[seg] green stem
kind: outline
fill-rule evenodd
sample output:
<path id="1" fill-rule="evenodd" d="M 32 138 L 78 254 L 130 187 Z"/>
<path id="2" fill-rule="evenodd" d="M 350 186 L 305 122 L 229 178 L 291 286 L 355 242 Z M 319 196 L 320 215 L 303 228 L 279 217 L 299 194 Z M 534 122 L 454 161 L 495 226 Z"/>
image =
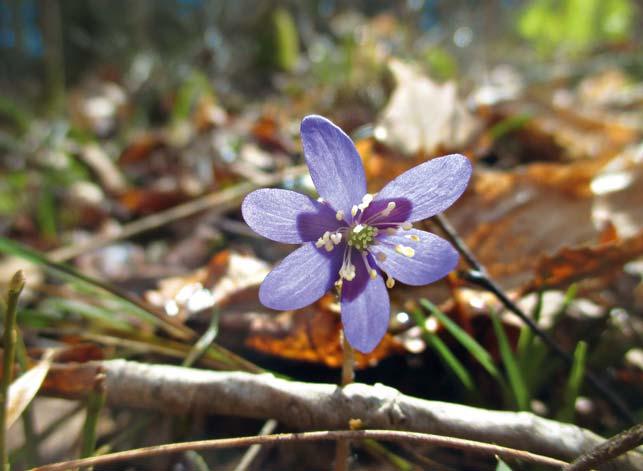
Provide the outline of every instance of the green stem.
<path id="1" fill-rule="evenodd" d="M 81 454 L 81 458 L 90 457 L 94 455 L 96 444 L 96 432 L 99 416 L 105 401 L 105 375 L 100 373 L 95 377 L 94 389 L 90 394 L 88 398 L 86 416 L 83 428 Z"/>
<path id="2" fill-rule="evenodd" d="M 38 445 L 38 439 L 34 424 L 33 410 L 30 404 L 24 411 L 22 415 L 24 438 L 24 444 L 26 451 L 26 461 L 29 467 L 36 467 L 40 460 Z M 15 345 L 17 362 L 23 375 L 29 368 L 27 351 L 23 337 L 19 329 L 16 329 L 16 341 Z"/>
<path id="3" fill-rule="evenodd" d="M 345 335 L 343 331 L 341 333 L 343 353 L 342 370 L 341 385 L 346 386 L 354 381 L 354 352 Z"/>
<path id="4" fill-rule="evenodd" d="M 10 470 L 6 443 L 7 394 L 12 380 L 12 375 L 15 352 L 15 345 L 16 335 L 15 328 L 17 313 L 18 300 L 25 283 L 25 278 L 22 270 L 18 270 L 10 281 L 7 298 L 7 307 L 5 316 L 4 335 L 4 344 L 3 371 L 2 380 L 0 384 L 0 459 L 2 464 L 3 470 L 8 471 Z"/>

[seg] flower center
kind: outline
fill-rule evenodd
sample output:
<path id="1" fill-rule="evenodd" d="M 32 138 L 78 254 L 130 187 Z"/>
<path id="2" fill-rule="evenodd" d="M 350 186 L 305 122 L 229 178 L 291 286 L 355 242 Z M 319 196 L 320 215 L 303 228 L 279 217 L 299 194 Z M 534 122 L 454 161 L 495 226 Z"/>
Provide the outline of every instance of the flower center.
<path id="1" fill-rule="evenodd" d="M 378 228 L 364 224 L 358 224 L 350 229 L 347 240 L 348 245 L 361 251 L 366 249 L 374 243 L 375 237 L 378 233 Z"/>

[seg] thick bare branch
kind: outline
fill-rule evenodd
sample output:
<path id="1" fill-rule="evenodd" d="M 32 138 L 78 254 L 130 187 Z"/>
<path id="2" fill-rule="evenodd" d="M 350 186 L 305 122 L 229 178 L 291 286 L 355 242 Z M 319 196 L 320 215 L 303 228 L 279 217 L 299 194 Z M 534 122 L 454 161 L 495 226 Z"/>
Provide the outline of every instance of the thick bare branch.
<path id="1" fill-rule="evenodd" d="M 373 386 L 356 383 L 341 388 L 331 384 L 316 384 L 283 380 L 268 374 L 257 375 L 240 372 L 214 372 L 162 365 L 151 365 L 119 360 L 100 362 L 107 379 L 108 402 L 114 405 L 157 410 L 173 414 L 197 413 L 231 415 L 263 419 L 274 418 L 280 422 L 302 430 L 346 429 L 350 418 L 360 418 L 366 428 L 392 429 L 434 434 L 492 443 L 569 461 L 604 442 L 603 438 L 589 431 L 570 424 L 565 424 L 538 417 L 530 413 L 492 411 L 442 402 L 424 400 L 404 395 L 392 388 L 377 384 Z M 633 451 L 600 469 L 626 471 L 643 469 L 643 456 Z"/>

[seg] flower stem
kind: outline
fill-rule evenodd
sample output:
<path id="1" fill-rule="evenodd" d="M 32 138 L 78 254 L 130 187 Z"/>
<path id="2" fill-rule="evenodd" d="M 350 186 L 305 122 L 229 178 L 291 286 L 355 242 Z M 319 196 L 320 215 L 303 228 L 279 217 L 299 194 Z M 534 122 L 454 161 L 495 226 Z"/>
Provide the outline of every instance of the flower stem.
<path id="1" fill-rule="evenodd" d="M 352 383 L 354 379 L 354 353 L 352 348 L 349 343 L 343 330 L 340 333 L 343 352 L 343 356 L 341 378 L 341 383 L 342 387 Z M 350 450 L 350 442 L 346 439 L 337 439 L 335 458 L 335 471 L 344 471 L 348 470 L 348 462 Z"/>
<path id="2" fill-rule="evenodd" d="M 346 386 L 354 381 L 354 352 L 351 346 L 347 340 L 342 329 L 341 335 L 343 354 L 342 370 L 341 381 L 341 386 Z"/>
<path id="3" fill-rule="evenodd" d="M 3 371 L 2 380 L 0 384 L 0 460 L 3 471 L 9 471 L 10 467 L 8 457 L 8 451 L 6 447 L 7 396 L 9 387 L 12 380 L 12 375 L 15 352 L 15 345 L 16 335 L 15 328 L 17 313 L 18 300 L 25 283 L 25 278 L 22 270 L 18 270 L 12 278 L 10 282 L 7 297 L 7 306 L 5 315 L 4 336 L 3 347 L 4 345 Z"/>

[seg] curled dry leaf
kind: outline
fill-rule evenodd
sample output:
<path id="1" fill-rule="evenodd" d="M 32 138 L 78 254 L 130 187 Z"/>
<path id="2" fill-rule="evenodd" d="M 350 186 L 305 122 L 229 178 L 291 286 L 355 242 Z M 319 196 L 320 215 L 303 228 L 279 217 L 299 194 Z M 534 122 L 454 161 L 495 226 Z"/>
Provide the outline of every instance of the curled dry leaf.
<path id="1" fill-rule="evenodd" d="M 422 74 L 415 68 L 398 60 L 391 60 L 388 65 L 396 81 L 396 87 L 379 120 L 375 135 L 385 143 L 407 154 L 422 152 L 432 154 L 441 149 L 460 149 L 476 134 L 480 126 L 477 118 L 470 113 L 458 96 L 455 82 L 436 83 Z"/>
<path id="2" fill-rule="evenodd" d="M 643 255 L 643 231 L 636 236 L 589 247 L 564 248 L 552 256 L 544 256 L 537 264 L 534 279 L 523 288 L 524 292 L 537 291 L 541 289 L 563 288 L 576 281 L 586 278 L 610 274 L 619 269 L 629 261 Z"/>
<path id="3" fill-rule="evenodd" d="M 8 392 L 6 426 L 7 430 L 17 420 L 39 391 L 52 364 L 53 350 L 47 350 L 37 365 L 26 372 L 13 382 L 10 386 Z"/>

